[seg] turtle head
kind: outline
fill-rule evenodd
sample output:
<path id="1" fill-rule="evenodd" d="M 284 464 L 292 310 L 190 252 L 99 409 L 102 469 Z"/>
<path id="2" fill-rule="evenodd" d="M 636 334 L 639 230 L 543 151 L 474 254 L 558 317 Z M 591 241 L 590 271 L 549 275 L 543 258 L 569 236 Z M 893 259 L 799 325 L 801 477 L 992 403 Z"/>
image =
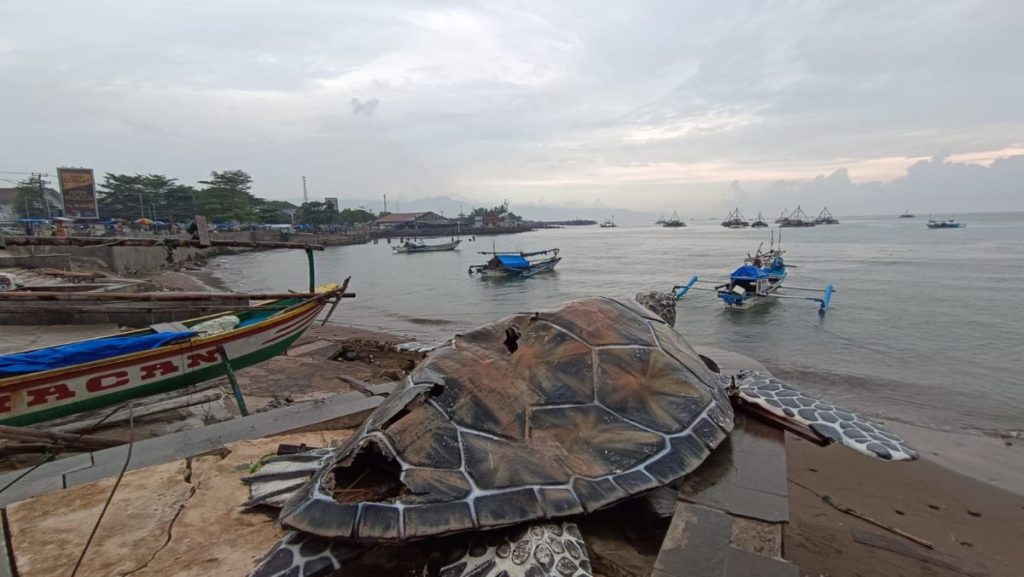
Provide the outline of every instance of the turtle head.
<path id="1" fill-rule="evenodd" d="M 653 312 L 665 321 L 669 326 L 674 327 L 676 316 L 676 300 L 673 294 L 664 292 L 650 291 L 638 292 L 635 297 L 636 302 Z"/>

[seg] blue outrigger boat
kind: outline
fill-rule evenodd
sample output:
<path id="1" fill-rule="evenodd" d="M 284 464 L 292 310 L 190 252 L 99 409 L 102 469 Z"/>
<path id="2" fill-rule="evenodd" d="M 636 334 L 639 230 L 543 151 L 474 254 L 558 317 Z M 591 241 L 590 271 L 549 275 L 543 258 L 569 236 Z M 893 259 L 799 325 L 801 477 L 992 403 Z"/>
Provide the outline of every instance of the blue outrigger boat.
<path id="1" fill-rule="evenodd" d="M 728 282 L 701 281 L 695 274 L 686 284 L 673 287 L 673 291 L 677 300 L 682 298 L 692 290 L 715 292 L 727 310 L 746 310 L 772 299 L 793 299 L 814 301 L 819 303 L 819 313 L 824 314 L 829 307 L 831 298 L 836 289 L 830 284 L 823 289 L 787 287 L 787 290 L 819 292 L 822 296 L 794 296 L 777 294 L 787 276 L 787 266 L 783 258 L 784 251 L 778 246 L 774 246 L 774 233 L 771 245 L 767 251 L 758 250 L 753 257 L 749 255 L 744 264 L 731 273 Z M 713 288 L 695 286 L 699 283 L 712 284 Z"/>
<path id="2" fill-rule="evenodd" d="M 532 252 L 481 252 L 480 254 L 493 256 L 488 262 L 482 265 L 471 265 L 468 271 L 470 275 L 478 274 L 482 277 L 512 277 L 525 278 L 544 272 L 552 271 L 560 260 L 558 248 Z M 548 258 L 530 260 L 530 257 L 552 254 Z"/>

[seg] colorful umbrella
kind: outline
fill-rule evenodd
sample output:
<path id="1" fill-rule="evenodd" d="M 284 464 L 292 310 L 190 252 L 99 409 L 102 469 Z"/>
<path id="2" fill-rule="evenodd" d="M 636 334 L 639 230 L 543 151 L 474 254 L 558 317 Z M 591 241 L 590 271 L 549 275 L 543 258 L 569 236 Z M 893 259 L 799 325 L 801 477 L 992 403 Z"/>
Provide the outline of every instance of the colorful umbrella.
<path id="1" fill-rule="evenodd" d="M 135 224 L 144 225 L 150 225 L 154 223 L 154 221 L 150 219 L 145 218 L 141 218 L 134 221 Z"/>

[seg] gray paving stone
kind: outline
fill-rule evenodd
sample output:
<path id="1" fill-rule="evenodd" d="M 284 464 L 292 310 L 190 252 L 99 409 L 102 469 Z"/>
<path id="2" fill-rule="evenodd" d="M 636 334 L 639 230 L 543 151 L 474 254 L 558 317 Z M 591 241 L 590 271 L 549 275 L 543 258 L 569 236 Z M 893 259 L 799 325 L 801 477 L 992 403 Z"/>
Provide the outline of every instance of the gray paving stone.
<path id="1" fill-rule="evenodd" d="M 333 422 L 345 417 L 371 411 L 384 401 L 384 396 L 366 397 L 359 393 L 348 392 L 321 399 L 299 403 L 271 411 L 141 441 L 134 444 L 128 471 L 185 458 L 215 450 L 229 443 L 309 428 L 316 423 Z M 119 474 L 127 453 L 127 444 L 49 463 L 41 467 L 0 494 L 0 506 L 68 487 Z M 11 481 L 19 472 L 15 471 L 0 478 L 4 485 Z"/>

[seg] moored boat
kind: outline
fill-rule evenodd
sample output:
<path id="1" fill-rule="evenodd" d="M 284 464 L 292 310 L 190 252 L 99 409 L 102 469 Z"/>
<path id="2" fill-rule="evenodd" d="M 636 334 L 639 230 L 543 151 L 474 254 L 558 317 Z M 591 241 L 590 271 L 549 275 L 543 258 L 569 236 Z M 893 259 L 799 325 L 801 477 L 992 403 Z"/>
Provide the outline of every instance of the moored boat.
<path id="1" fill-rule="evenodd" d="M 724 227 L 733 229 L 746 228 L 750 226 L 750 224 L 741 214 L 737 207 L 727 215 L 726 219 L 722 221 L 721 225 Z"/>
<path id="2" fill-rule="evenodd" d="M 613 228 L 617 227 L 616 223 L 614 221 L 614 217 L 611 217 L 613 218 L 607 220 L 600 224 L 601 229 L 602 228 Z"/>
<path id="3" fill-rule="evenodd" d="M 930 229 L 959 228 L 964 228 L 966 225 L 953 218 L 938 220 L 929 219 L 927 226 Z"/>
<path id="4" fill-rule="evenodd" d="M 483 277 L 510 277 L 523 278 L 533 276 L 540 273 L 552 271 L 561 259 L 558 248 L 532 252 L 481 252 L 480 254 L 493 256 L 488 262 L 482 265 L 471 265 L 468 271 L 470 275 L 477 274 Z M 530 260 L 530 257 L 550 255 L 545 258 Z"/>
<path id="5" fill-rule="evenodd" d="M 347 283 L 327 285 L 310 294 L 260 303 L 249 309 L 205 316 L 178 323 L 163 324 L 140 330 L 0 356 L 0 425 L 27 425 L 120 403 L 132 399 L 184 388 L 225 375 L 229 367 L 234 371 L 265 361 L 287 350 L 303 333 L 329 302 L 334 307 L 346 294 Z"/>
<path id="6" fill-rule="evenodd" d="M 839 224 L 839 220 L 834 217 L 828 209 L 829 208 L 825 207 L 814 221 L 815 224 L 829 225 L 832 224 Z"/>
<path id="7" fill-rule="evenodd" d="M 767 251 L 758 250 L 753 256 L 748 256 L 743 265 L 732 272 L 727 282 L 702 281 L 695 275 L 686 284 L 672 287 L 677 301 L 693 290 L 712 292 L 722 301 L 726 310 L 746 310 L 773 299 L 785 298 L 819 302 L 819 313 L 824 314 L 828 309 L 834 290 L 833 285 L 829 284 L 823 289 L 788 287 L 788 290 L 818 292 L 823 294 L 819 297 L 812 297 L 781 295 L 776 293 L 782 287 L 788 273 L 781 246 L 775 246 L 773 234 L 772 243 Z M 699 284 L 711 284 L 714 288 L 695 286 Z"/>
<path id="8" fill-rule="evenodd" d="M 751 228 L 766 228 L 770 226 L 764 219 L 761 212 L 759 212 L 755 220 L 750 224 Z"/>
<path id="9" fill-rule="evenodd" d="M 392 247 L 395 253 L 412 253 L 431 252 L 455 250 L 461 242 L 461 239 L 444 243 L 432 245 L 428 245 L 421 241 L 414 241 L 410 240 L 405 242 L 400 245 Z"/>
<path id="10" fill-rule="evenodd" d="M 788 215 L 782 217 L 777 221 L 781 227 L 813 227 L 817 224 L 805 214 L 799 205 L 798 208 Z"/>
<path id="11" fill-rule="evenodd" d="M 673 228 L 686 227 L 686 224 L 679 218 L 677 213 L 674 210 L 672 217 L 663 221 L 662 226 L 667 227 Z"/>
<path id="12" fill-rule="evenodd" d="M 904 219 L 911 218 L 916 218 L 916 215 L 915 215 L 911 213 L 908 210 L 898 216 L 898 218 Z"/>

